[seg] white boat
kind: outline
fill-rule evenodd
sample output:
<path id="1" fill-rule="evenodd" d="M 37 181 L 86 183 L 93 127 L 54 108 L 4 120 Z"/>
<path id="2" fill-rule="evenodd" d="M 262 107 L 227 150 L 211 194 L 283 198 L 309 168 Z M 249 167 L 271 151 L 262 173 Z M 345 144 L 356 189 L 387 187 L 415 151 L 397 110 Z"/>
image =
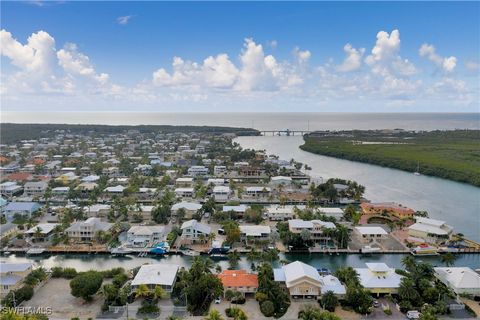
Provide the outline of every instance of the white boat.
<path id="1" fill-rule="evenodd" d="M 122 247 L 112 248 L 111 253 L 113 255 L 124 255 L 132 253 L 133 251 L 132 249 L 124 247 Z"/>
<path id="2" fill-rule="evenodd" d="M 420 256 L 437 255 L 439 254 L 437 248 L 432 246 L 426 245 L 421 245 L 416 247 L 411 250 L 411 254 L 415 255 L 416 256 Z"/>
<path id="3" fill-rule="evenodd" d="M 187 249 L 189 250 L 183 250 L 181 251 L 183 255 L 190 256 L 195 257 L 193 256 L 198 256 L 201 254 L 198 252 L 193 250 Z"/>
<path id="4" fill-rule="evenodd" d="M 365 254 L 366 253 L 372 253 L 379 252 L 381 249 L 377 247 L 372 247 L 367 245 L 367 246 L 362 247 L 361 252 Z"/>
<path id="5" fill-rule="evenodd" d="M 25 253 L 28 255 L 37 255 L 41 254 L 47 250 L 44 248 L 31 248 Z"/>

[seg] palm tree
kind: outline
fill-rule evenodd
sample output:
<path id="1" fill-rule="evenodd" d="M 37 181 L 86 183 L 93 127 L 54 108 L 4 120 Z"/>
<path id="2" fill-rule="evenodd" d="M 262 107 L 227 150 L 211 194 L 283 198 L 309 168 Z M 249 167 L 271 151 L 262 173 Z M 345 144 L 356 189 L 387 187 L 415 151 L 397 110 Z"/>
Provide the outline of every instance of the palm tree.
<path id="1" fill-rule="evenodd" d="M 200 243 L 204 244 L 202 243 L 206 243 L 205 242 L 206 237 L 205 234 L 202 233 L 198 236 Z"/>
<path id="2" fill-rule="evenodd" d="M 330 311 L 334 311 L 338 303 L 338 300 L 333 291 L 328 291 L 322 296 L 321 303 L 322 307 L 327 310 Z"/>
<path id="3" fill-rule="evenodd" d="M 34 232 L 34 237 L 36 242 L 42 235 L 42 230 L 41 228 L 37 226 L 37 227 Z"/>
<path id="4" fill-rule="evenodd" d="M 144 297 L 144 298 L 149 296 L 150 294 L 150 290 L 147 285 L 143 284 L 141 284 L 136 288 L 135 293 L 135 298 Z"/>
<path id="5" fill-rule="evenodd" d="M 167 295 L 166 291 L 160 286 L 158 285 L 157 284 L 154 288 L 153 295 L 155 299 L 162 299 L 166 297 Z"/>
<path id="6" fill-rule="evenodd" d="M 205 320 L 222 320 L 224 319 L 221 315 L 219 311 L 215 309 L 212 309 L 204 319 Z"/>
<path id="7" fill-rule="evenodd" d="M 413 270 L 416 264 L 415 260 L 412 255 L 408 255 L 403 258 L 402 259 L 402 263 L 408 271 L 409 271 Z"/>
<path id="8" fill-rule="evenodd" d="M 236 250 L 234 251 L 229 253 L 228 256 L 229 262 L 231 267 L 234 268 L 238 265 L 238 261 L 240 260 L 240 256 L 239 254 Z"/>
<path id="9" fill-rule="evenodd" d="M 210 233 L 209 233 L 207 237 L 207 240 L 211 245 L 212 243 L 215 239 L 216 238 L 216 234 L 212 232 Z"/>
<path id="10" fill-rule="evenodd" d="M 300 311 L 298 317 L 302 320 L 312 320 L 321 319 L 321 313 L 322 313 L 320 309 L 312 306 L 311 305 L 307 305 L 304 309 Z"/>
<path id="11" fill-rule="evenodd" d="M 402 299 L 410 301 L 414 301 L 419 298 L 419 295 L 415 288 L 415 283 L 412 279 L 405 277 L 401 279 L 401 281 L 400 285 L 398 289 L 398 295 L 403 298 Z"/>
<path id="12" fill-rule="evenodd" d="M 230 308 L 231 306 L 231 302 L 232 300 L 235 296 L 235 292 L 233 290 L 229 289 L 225 291 L 225 296 L 224 296 L 226 300 L 228 300 L 230 303 Z"/>
<path id="13" fill-rule="evenodd" d="M 454 265 L 456 258 L 457 257 L 450 252 L 449 252 L 442 255 L 441 259 L 444 264 L 448 267 L 450 267 Z"/>

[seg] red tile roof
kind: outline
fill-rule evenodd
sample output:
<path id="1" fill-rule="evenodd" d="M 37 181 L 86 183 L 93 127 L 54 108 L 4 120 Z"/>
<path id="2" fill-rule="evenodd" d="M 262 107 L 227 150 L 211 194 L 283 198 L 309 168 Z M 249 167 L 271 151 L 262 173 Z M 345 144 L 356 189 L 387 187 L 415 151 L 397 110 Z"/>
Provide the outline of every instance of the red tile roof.
<path id="1" fill-rule="evenodd" d="M 222 273 L 218 274 L 218 276 L 222 282 L 224 287 L 258 287 L 258 279 L 256 274 L 247 273 L 246 270 L 224 270 Z"/>

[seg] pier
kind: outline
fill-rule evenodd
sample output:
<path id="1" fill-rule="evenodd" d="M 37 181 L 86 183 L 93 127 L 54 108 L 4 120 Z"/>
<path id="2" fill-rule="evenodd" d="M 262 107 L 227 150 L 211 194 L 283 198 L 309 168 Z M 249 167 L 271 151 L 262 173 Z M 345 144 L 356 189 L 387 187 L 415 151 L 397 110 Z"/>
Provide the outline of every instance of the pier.
<path id="1" fill-rule="evenodd" d="M 294 130 L 286 129 L 282 129 L 280 130 L 262 130 L 260 131 L 263 136 L 271 135 L 274 136 L 295 136 L 295 134 L 303 136 L 303 135 L 311 133 L 311 131 L 307 130 Z"/>

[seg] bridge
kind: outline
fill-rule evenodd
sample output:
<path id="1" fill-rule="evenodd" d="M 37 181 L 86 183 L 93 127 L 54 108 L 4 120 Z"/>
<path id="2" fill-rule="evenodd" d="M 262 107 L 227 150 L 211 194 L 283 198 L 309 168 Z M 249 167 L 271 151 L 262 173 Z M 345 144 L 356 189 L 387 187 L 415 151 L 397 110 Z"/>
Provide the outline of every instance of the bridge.
<path id="1" fill-rule="evenodd" d="M 295 134 L 303 136 L 303 135 L 311 133 L 311 131 L 307 130 L 297 130 L 284 129 L 280 130 L 260 130 L 260 131 L 264 136 L 269 135 L 276 136 L 274 135 L 281 136 L 295 136 Z"/>

